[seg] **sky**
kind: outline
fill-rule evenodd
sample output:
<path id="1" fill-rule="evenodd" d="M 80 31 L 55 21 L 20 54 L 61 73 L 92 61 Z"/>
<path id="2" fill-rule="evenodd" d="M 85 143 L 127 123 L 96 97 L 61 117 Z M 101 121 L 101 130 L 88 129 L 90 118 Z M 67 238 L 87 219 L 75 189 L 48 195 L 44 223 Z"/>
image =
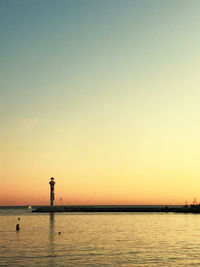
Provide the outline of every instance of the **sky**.
<path id="1" fill-rule="evenodd" d="M 200 52 L 200 0 L 171 0 L 167 1 L 157 0 L 61 0 L 57 1 L 49 0 L 1 0 L 0 5 L 0 184 L 0 205 L 49 205 L 49 183 L 51 177 L 55 177 L 55 204 L 130 204 L 134 205 L 153 204 L 182 204 L 195 198 L 200 201 L 200 169 L 199 165 L 200 155 Z"/>

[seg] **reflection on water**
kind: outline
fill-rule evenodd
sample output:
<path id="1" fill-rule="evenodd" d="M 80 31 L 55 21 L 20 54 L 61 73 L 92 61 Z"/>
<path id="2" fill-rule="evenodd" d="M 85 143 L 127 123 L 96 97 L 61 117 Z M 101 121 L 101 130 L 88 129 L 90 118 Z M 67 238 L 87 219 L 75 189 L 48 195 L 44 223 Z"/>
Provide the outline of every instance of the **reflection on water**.
<path id="1" fill-rule="evenodd" d="M 49 227 L 50 225 L 49 229 L 50 239 L 49 237 L 50 243 L 52 243 L 53 245 L 55 231 L 54 227 L 55 221 L 55 215 L 52 211 L 49 215 L 50 220 Z"/>
<path id="2" fill-rule="evenodd" d="M 49 266 L 55 266 L 54 263 L 53 257 L 57 256 L 55 254 L 54 245 L 55 229 L 54 230 L 55 226 L 55 216 L 53 212 L 52 211 L 49 215 L 49 243 Z"/>
<path id="3" fill-rule="evenodd" d="M 16 234 L 15 226 L 17 221 L 18 215 L 13 213 L 6 216 L 5 211 L 3 216 L 0 215 L 0 266 L 98 266 L 189 266 L 193 265 L 200 266 L 200 260 L 198 256 L 200 248 L 200 215 L 196 214 L 174 214 L 150 213 L 146 214 L 138 213 L 130 214 L 132 213 L 82 214 L 22 214 L 20 222 L 21 230 Z"/>

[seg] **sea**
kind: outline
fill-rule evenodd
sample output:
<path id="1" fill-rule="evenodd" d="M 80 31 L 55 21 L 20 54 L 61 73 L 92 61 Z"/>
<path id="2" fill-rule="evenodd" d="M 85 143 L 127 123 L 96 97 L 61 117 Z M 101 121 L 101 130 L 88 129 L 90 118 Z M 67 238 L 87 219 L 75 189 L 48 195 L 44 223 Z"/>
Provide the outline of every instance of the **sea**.
<path id="1" fill-rule="evenodd" d="M 127 266 L 196 266 L 200 266 L 200 214 L 154 213 L 79 213 L 33 213 L 26 207 L 0 207 L 0 266 L 26 266 L 30 267 L 35 266 Z M 16 232 L 16 224 L 19 224 L 20 230 Z"/>

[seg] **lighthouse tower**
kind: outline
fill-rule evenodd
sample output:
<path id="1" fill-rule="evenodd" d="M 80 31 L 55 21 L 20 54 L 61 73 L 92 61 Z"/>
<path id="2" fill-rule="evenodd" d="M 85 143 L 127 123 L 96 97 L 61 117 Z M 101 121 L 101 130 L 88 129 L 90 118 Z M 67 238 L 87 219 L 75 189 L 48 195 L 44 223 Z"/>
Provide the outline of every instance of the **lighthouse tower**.
<path id="1" fill-rule="evenodd" d="M 54 204 L 54 188 L 55 182 L 53 177 L 51 178 L 50 179 L 50 183 L 49 181 L 50 187 L 50 207 L 52 211 Z"/>

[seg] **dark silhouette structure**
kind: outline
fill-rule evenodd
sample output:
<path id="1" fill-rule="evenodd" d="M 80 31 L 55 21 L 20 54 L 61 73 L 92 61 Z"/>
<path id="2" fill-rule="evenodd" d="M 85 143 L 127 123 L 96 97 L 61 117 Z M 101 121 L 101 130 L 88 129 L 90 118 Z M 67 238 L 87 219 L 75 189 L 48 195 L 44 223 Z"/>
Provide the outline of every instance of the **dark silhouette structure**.
<path id="1" fill-rule="evenodd" d="M 50 209 L 53 210 L 54 204 L 54 192 L 55 180 L 52 176 L 49 183 L 50 185 Z"/>

